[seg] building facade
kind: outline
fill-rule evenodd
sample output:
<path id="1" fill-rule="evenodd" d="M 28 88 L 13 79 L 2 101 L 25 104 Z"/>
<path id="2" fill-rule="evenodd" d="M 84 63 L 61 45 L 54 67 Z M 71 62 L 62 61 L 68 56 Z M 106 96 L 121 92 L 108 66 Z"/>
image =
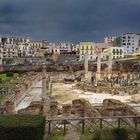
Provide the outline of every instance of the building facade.
<path id="1" fill-rule="evenodd" d="M 23 44 L 27 44 L 31 41 L 30 40 L 29 38 L 19 37 L 0 37 L 0 42 L 2 45 L 9 44 L 17 44 L 15 45 Z"/>
<path id="2" fill-rule="evenodd" d="M 108 44 L 113 46 L 117 37 L 113 35 L 114 36 L 109 36 L 104 38 L 104 43 Z"/>
<path id="3" fill-rule="evenodd" d="M 139 45 L 140 43 L 140 35 L 138 34 L 131 33 L 127 33 L 123 35 L 122 36 L 121 38 L 123 39 L 121 39 L 122 41 L 121 45 L 122 43 L 122 47 L 124 47 L 124 54 L 132 54 Z"/>
<path id="4" fill-rule="evenodd" d="M 103 50 L 102 54 L 102 58 L 103 60 L 107 60 L 109 55 L 111 55 L 112 59 L 119 59 L 124 57 L 124 48 L 122 47 L 117 47 L 114 46 L 110 47 L 106 49 Z"/>
<path id="5" fill-rule="evenodd" d="M 96 43 L 95 52 L 96 55 L 98 55 L 102 53 L 104 49 L 106 49 L 110 47 L 109 44 L 105 43 Z"/>
<path id="6" fill-rule="evenodd" d="M 9 44 L 5 44 L 7 45 L 1 46 L 0 51 L 2 55 L 2 58 L 11 58 L 18 57 L 18 50 L 16 45 Z"/>
<path id="7" fill-rule="evenodd" d="M 53 42 L 47 41 L 49 42 L 45 41 L 47 42 L 46 48 L 49 49 L 50 54 L 51 52 L 52 54 L 54 49 L 59 49 L 60 51 L 60 53 L 65 53 L 72 52 L 77 48 L 74 46 L 75 45 L 69 42 L 65 42 L 61 41 L 57 42 Z"/>
<path id="8" fill-rule="evenodd" d="M 92 42 L 80 42 L 79 46 L 78 44 L 77 47 L 78 51 L 79 49 L 79 58 L 80 62 L 82 60 L 84 60 L 85 55 L 88 54 L 88 59 L 92 61 L 96 59 L 95 51 L 96 43 Z"/>

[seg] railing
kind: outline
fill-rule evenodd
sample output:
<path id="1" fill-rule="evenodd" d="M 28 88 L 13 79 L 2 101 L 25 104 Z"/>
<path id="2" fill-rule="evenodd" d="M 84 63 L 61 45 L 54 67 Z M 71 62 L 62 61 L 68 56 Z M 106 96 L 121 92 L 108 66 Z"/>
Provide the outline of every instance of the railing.
<path id="1" fill-rule="evenodd" d="M 114 116 L 110 117 L 100 117 L 84 118 L 80 118 L 60 119 L 47 119 L 46 121 L 46 125 L 47 133 L 50 134 L 54 129 L 59 128 L 63 129 L 63 134 L 65 135 L 67 131 L 74 128 L 78 129 L 80 127 L 82 131 L 81 131 L 83 135 L 85 131 L 85 126 L 88 125 L 94 127 L 94 129 L 98 129 L 102 130 L 106 128 L 119 128 L 124 127 L 126 126 L 130 128 L 136 132 L 139 128 L 140 130 L 140 116 Z"/>

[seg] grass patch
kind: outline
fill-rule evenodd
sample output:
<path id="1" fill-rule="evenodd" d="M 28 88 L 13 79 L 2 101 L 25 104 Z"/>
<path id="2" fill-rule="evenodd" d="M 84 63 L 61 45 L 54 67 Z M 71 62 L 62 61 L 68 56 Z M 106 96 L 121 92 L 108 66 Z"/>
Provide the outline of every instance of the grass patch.
<path id="1" fill-rule="evenodd" d="M 136 134 L 135 130 L 132 129 L 128 127 L 116 128 L 108 128 L 101 130 L 100 130 L 98 126 L 92 126 L 86 125 L 85 128 L 84 134 L 81 134 L 80 140 L 130 140 L 134 139 L 136 140 L 140 140 L 140 132 L 139 130 Z M 81 132 L 82 130 L 80 126 L 77 130 Z"/>
<path id="2" fill-rule="evenodd" d="M 63 129 L 54 129 L 48 137 L 47 140 L 64 140 Z"/>
<path id="3" fill-rule="evenodd" d="M 9 77 L 6 75 L 9 73 L 3 73 L 1 74 L 0 75 L 0 79 L 2 80 L 6 80 L 11 78 L 12 77 L 20 77 L 24 74 L 22 73 L 13 73 L 13 76 Z"/>
<path id="4" fill-rule="evenodd" d="M 1 96 L 0 97 L 0 103 L 6 100 L 8 96 L 8 94 Z"/>

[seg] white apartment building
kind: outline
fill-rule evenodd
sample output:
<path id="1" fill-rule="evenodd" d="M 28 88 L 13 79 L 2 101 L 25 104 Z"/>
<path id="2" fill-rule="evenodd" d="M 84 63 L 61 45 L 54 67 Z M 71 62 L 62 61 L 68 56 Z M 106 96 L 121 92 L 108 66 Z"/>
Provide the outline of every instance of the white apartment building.
<path id="1" fill-rule="evenodd" d="M 2 45 L 9 44 L 17 44 L 15 45 L 22 44 L 26 44 L 30 42 L 30 39 L 29 38 L 19 37 L 0 37 L 0 42 Z"/>
<path id="2" fill-rule="evenodd" d="M 18 50 L 16 45 L 8 44 L 5 45 L 0 47 L 0 52 L 2 60 L 3 59 L 5 59 L 10 58 L 8 59 L 18 57 Z"/>
<path id="3" fill-rule="evenodd" d="M 75 51 L 76 48 L 75 47 L 72 43 L 68 42 L 62 42 L 64 41 L 60 42 L 62 41 L 56 42 L 49 42 L 51 41 L 47 42 L 46 40 L 47 43 L 46 48 L 50 50 L 48 51 L 52 53 L 54 49 L 59 49 L 60 51 L 60 53 L 66 52 L 70 52 Z"/>
<path id="4" fill-rule="evenodd" d="M 17 44 L 18 56 L 19 57 L 29 56 L 29 45 L 28 44 L 24 45 L 25 44 L 19 44 L 18 46 Z"/>
<path id="5" fill-rule="evenodd" d="M 124 54 L 132 54 L 137 47 L 139 46 L 140 36 L 139 34 L 129 33 L 125 33 L 127 34 L 122 35 L 121 40 L 122 38 L 122 47 L 124 47 Z"/>

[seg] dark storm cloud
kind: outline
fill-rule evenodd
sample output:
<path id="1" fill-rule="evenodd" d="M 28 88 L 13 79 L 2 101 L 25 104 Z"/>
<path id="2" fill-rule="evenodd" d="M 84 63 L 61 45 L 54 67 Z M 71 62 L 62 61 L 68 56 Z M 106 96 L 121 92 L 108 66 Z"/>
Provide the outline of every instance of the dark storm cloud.
<path id="1" fill-rule="evenodd" d="M 139 25 L 140 25 L 140 21 L 139 17 L 140 13 L 140 0 L 0 0 L 0 35 L 12 35 L 29 36 L 35 39 L 57 40 L 61 40 L 80 41 L 98 41 L 103 40 L 104 36 L 109 35 L 115 34 L 119 35 L 125 32 L 136 32 L 136 33 L 140 32 Z"/>

